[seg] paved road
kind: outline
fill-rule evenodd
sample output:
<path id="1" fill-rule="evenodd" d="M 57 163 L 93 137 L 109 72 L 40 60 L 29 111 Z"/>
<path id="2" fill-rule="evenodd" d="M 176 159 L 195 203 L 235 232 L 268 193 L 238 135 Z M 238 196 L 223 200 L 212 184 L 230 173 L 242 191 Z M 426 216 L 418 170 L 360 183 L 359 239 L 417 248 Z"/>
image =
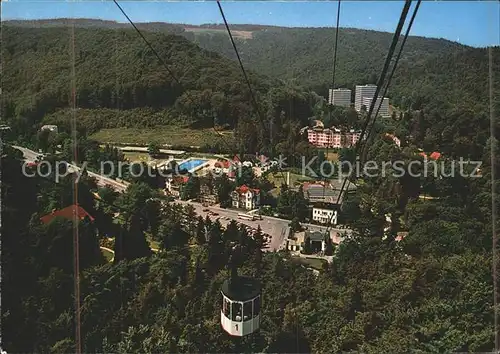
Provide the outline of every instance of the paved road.
<path id="1" fill-rule="evenodd" d="M 264 233 L 271 235 L 271 241 L 269 245 L 269 250 L 278 250 L 283 243 L 287 235 L 289 220 L 266 216 L 262 216 L 263 220 L 256 220 L 254 221 L 238 219 L 237 215 L 240 211 L 229 209 L 224 209 L 216 206 L 204 207 L 199 203 L 177 200 L 174 202 L 184 205 L 188 204 L 193 206 L 196 213 L 206 218 L 207 212 L 203 212 L 204 209 L 220 214 L 216 216 L 211 216 L 211 218 L 220 218 L 221 224 L 226 225 L 231 221 L 224 218 L 228 218 L 250 226 L 255 228 L 259 225 Z M 303 226 L 307 226 L 309 231 L 325 231 L 327 227 L 309 224 L 302 224 Z M 345 232 L 349 233 L 352 231 L 344 229 L 331 228 L 329 232 L 333 235 Z"/>
<path id="2" fill-rule="evenodd" d="M 87 170 L 89 176 L 93 177 L 97 180 L 97 184 L 102 187 L 108 186 L 119 192 L 124 192 L 127 188 L 129 184 L 128 182 L 120 182 L 115 180 L 98 174 Z M 26 161 L 31 162 L 35 162 L 40 154 L 35 151 L 23 147 L 17 146 L 12 146 L 22 152 L 24 157 Z M 68 171 L 71 172 L 77 171 L 78 172 L 82 169 L 76 165 L 68 164 Z"/>
<path id="3" fill-rule="evenodd" d="M 124 151 L 139 152 L 143 152 L 147 153 L 148 151 L 148 147 L 127 146 L 122 147 L 118 146 L 117 149 Z M 185 151 L 177 150 L 163 149 L 159 149 L 160 153 L 166 154 L 177 155 L 181 155 L 185 153 Z"/>

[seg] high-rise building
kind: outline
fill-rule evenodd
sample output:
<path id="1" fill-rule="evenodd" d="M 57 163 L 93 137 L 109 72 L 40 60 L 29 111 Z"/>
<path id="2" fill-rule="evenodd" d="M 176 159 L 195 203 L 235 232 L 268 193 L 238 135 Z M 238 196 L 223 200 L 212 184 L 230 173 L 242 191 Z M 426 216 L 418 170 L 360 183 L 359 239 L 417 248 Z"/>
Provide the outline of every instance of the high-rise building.
<path id="1" fill-rule="evenodd" d="M 382 101 L 378 115 L 384 117 L 390 117 L 389 110 L 389 98 L 385 97 L 384 97 Z M 369 98 L 365 97 L 364 99 L 363 97 L 362 105 L 365 105 L 368 111 L 370 106 L 372 102 L 372 98 Z M 373 114 L 374 115 L 382 98 L 381 99 L 380 95 L 375 104 Z"/>
<path id="2" fill-rule="evenodd" d="M 337 106 L 350 107 L 351 101 L 351 90 L 343 88 L 339 88 L 335 89 L 329 89 L 329 104 Z"/>
<path id="3" fill-rule="evenodd" d="M 369 84 L 367 85 L 356 85 L 355 98 L 355 108 L 357 112 L 361 111 L 361 108 L 363 104 L 363 98 L 367 97 L 371 99 L 375 96 L 375 94 L 377 87 L 376 85 Z"/>

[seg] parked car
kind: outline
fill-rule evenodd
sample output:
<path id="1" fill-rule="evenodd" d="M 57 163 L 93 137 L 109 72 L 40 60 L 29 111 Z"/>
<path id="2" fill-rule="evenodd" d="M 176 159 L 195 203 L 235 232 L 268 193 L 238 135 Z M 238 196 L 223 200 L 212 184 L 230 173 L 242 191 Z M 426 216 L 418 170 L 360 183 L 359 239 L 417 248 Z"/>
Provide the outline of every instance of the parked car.
<path id="1" fill-rule="evenodd" d="M 204 209 L 201 211 L 205 212 L 209 212 L 209 209 Z"/>

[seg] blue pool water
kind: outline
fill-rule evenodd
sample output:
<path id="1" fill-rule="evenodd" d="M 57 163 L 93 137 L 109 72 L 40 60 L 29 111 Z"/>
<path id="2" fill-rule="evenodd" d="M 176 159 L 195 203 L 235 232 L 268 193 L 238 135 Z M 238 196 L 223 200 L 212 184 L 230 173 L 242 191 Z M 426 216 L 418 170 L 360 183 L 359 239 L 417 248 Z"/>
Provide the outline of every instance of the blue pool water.
<path id="1" fill-rule="evenodd" d="M 184 162 L 179 165 L 179 170 L 181 170 L 185 169 L 189 171 L 203 164 L 209 160 L 197 159 L 191 159 L 191 160 Z"/>

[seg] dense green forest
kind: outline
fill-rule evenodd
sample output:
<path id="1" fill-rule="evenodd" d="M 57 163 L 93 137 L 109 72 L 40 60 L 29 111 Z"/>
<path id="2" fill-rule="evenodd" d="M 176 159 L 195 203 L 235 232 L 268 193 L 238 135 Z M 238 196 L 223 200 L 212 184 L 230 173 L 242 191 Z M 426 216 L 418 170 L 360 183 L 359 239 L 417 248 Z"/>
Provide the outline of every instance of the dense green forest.
<path id="1" fill-rule="evenodd" d="M 314 89 L 320 94 L 326 96 L 326 90 L 331 84 L 335 30 L 331 28 L 293 28 L 236 24 L 231 26 L 244 64 L 254 71 L 268 76 L 285 80 L 293 80 L 297 84 Z M 454 75 L 464 73 L 462 65 L 470 66 L 472 61 L 478 59 L 478 54 L 484 51 L 459 44 L 448 40 L 410 36 L 400 61 L 400 66 L 388 97 L 395 98 L 398 104 L 409 81 L 404 81 L 399 84 L 398 78 L 404 79 L 410 76 L 413 84 L 425 84 L 426 89 L 433 90 L 430 94 L 441 93 L 440 98 L 448 99 L 450 93 L 441 91 L 441 87 L 430 85 L 427 81 L 435 79 L 437 74 L 448 85 L 448 90 L 463 83 Z M 336 86 L 353 88 L 355 84 L 375 83 L 380 72 L 392 38 L 391 33 L 351 28 L 340 28 L 337 56 Z M 141 29 L 148 31 L 178 34 L 206 49 L 235 60 L 236 57 L 223 25 L 215 25 L 189 26 L 172 24 L 140 23 Z M 107 21 L 76 19 L 76 25 L 81 27 L 126 28 L 128 24 Z M 11 25 L 22 26 L 44 27 L 67 24 L 68 20 L 54 20 L 39 21 L 8 21 Z M 436 74 L 426 73 L 429 63 L 434 63 L 430 68 L 436 67 Z M 236 35 L 238 30 L 248 32 L 251 38 Z M 486 57 L 481 60 L 487 64 Z"/>
<path id="2" fill-rule="evenodd" d="M 274 80 L 249 72 L 250 81 L 258 103 L 258 110 L 252 106 L 249 92 L 239 67 L 233 61 L 202 49 L 182 37 L 168 34 L 146 33 L 153 45 L 179 81 L 174 80 L 136 33 L 129 29 L 111 29 L 77 28 L 74 37 L 75 57 L 73 62 L 71 46 L 71 33 L 68 28 L 60 27 L 39 29 L 3 26 L 4 41 L 2 51 L 4 63 L 3 78 L 3 119 L 9 122 L 14 132 L 21 137 L 27 134 L 33 134 L 42 123 L 56 123 L 69 130 L 71 93 L 71 74 L 74 62 L 78 128 L 90 134 L 104 128 L 129 127 L 150 127 L 175 124 L 197 128 L 217 127 L 236 128 L 245 133 L 254 133 L 255 139 L 250 140 L 245 148 L 251 151 L 267 148 L 271 129 L 276 136 L 274 141 L 280 141 L 280 126 L 290 119 L 304 126 L 312 114 L 312 107 L 320 98 L 315 94 L 293 85 L 286 85 Z"/>
<path id="3" fill-rule="evenodd" d="M 234 53 L 223 27 L 219 25 L 189 26 L 171 24 L 141 23 L 141 28 L 168 63 L 182 84 L 176 85 L 137 35 L 123 23 L 76 19 L 76 85 L 80 124 L 91 134 L 103 128 L 130 127 L 152 127 L 160 125 L 183 125 L 195 128 L 217 126 L 236 129 L 235 136 L 242 151 L 266 150 L 271 140 L 289 146 L 298 144 L 297 138 L 287 143 L 291 133 L 287 123 L 300 128 L 313 116 L 322 120 L 326 115 L 321 97 L 302 88 L 308 86 L 324 97 L 330 82 L 334 30 L 327 28 L 285 28 L 266 26 L 234 25 L 233 30 L 251 32 L 251 39 L 236 38 L 245 66 L 254 72 L 269 76 L 250 75 L 260 108 L 260 119 L 251 104 L 249 92 L 234 59 Z M 389 91 L 392 102 L 402 111 L 408 111 L 407 122 L 391 122 L 397 131 L 405 137 L 413 133 L 416 144 L 428 149 L 477 156 L 477 148 L 469 149 L 467 145 L 483 146 L 489 133 L 488 62 L 486 49 L 466 47 L 446 40 L 410 36 Z M 3 48 L 5 84 L 4 117 L 13 117 L 21 132 L 43 119 L 48 123 L 62 124 L 69 111 L 53 111 L 68 106 L 70 79 L 69 29 L 59 26 L 67 25 L 69 20 L 46 20 L 42 21 L 10 21 L 4 28 L 6 44 Z M 351 87 L 356 84 L 376 81 L 392 36 L 388 33 L 347 28 L 342 28 L 339 34 L 337 81 L 339 86 Z M 493 72 L 500 71 L 499 49 L 495 47 L 493 55 Z M 181 35 L 211 52 L 201 50 L 188 41 L 172 34 Z M 459 152 L 449 146 L 465 140 Z M 496 74 L 494 87 L 500 87 L 500 80 Z"/>

